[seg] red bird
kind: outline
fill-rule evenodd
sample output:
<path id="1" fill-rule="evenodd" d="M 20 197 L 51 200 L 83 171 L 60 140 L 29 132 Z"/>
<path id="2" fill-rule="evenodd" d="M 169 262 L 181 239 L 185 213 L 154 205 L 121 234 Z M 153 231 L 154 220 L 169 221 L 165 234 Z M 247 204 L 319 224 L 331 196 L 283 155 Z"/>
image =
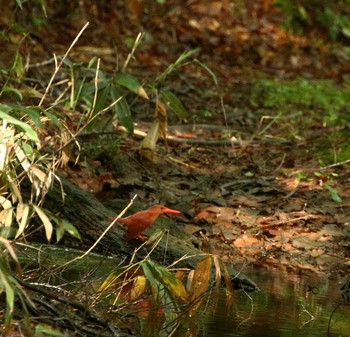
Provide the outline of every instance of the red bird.
<path id="1" fill-rule="evenodd" d="M 166 213 L 173 214 L 178 214 L 182 212 L 160 205 L 154 205 L 154 206 L 124 218 L 117 219 L 116 221 L 128 226 L 126 239 L 129 241 L 135 238 L 143 239 L 145 237 L 141 235 L 143 231 L 150 227 L 159 215 Z"/>

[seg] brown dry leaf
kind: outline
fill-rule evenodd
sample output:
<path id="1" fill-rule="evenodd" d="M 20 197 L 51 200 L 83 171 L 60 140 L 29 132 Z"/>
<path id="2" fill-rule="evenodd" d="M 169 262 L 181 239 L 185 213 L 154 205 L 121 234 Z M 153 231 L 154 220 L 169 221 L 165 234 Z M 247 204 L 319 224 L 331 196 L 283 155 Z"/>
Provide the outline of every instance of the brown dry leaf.
<path id="1" fill-rule="evenodd" d="M 156 163 L 156 144 L 158 140 L 159 136 L 160 123 L 158 119 L 155 119 L 152 124 L 151 128 L 144 139 L 142 141 L 140 145 L 140 150 L 139 150 L 141 157 L 150 161 L 154 163 Z"/>
<path id="2" fill-rule="evenodd" d="M 253 196 L 248 196 L 250 197 L 244 196 L 239 196 L 237 199 L 237 204 L 246 206 L 250 207 L 255 208 L 261 207 L 261 204 L 257 197 Z"/>
<path id="3" fill-rule="evenodd" d="M 166 140 L 167 136 L 167 130 L 168 122 L 167 111 L 165 105 L 162 101 L 158 98 L 156 102 L 156 117 L 158 118 L 159 122 L 159 133 L 162 137 L 164 140 L 167 151 L 168 151 L 168 145 Z"/>
<path id="4" fill-rule="evenodd" d="M 221 271 L 223 277 L 225 282 L 226 288 L 226 303 L 227 309 L 230 309 L 231 308 L 233 303 L 234 293 L 232 283 L 227 269 L 225 264 L 224 264 L 222 260 L 219 260 Z"/>
<path id="5" fill-rule="evenodd" d="M 190 315 L 193 316 L 199 308 L 202 302 L 202 296 L 208 289 L 211 269 L 212 263 L 212 257 L 209 255 L 203 258 L 197 265 L 193 273 L 192 281 L 188 289 L 189 302 L 191 305 L 190 311 Z"/>
<path id="6" fill-rule="evenodd" d="M 241 237 L 235 240 L 234 245 L 235 246 L 239 248 L 244 248 L 246 249 L 255 247 L 261 245 L 260 241 L 255 237 L 253 236 L 249 236 L 245 234 Z"/>
<path id="7" fill-rule="evenodd" d="M 203 210 L 194 217 L 196 221 L 200 220 L 204 220 L 209 223 L 232 223 L 232 222 L 236 217 L 234 210 L 230 207 L 209 206 Z"/>
<path id="8" fill-rule="evenodd" d="M 184 232 L 191 235 L 196 233 L 200 231 L 202 228 L 200 226 L 192 225 L 185 225 L 183 231 L 184 229 Z"/>

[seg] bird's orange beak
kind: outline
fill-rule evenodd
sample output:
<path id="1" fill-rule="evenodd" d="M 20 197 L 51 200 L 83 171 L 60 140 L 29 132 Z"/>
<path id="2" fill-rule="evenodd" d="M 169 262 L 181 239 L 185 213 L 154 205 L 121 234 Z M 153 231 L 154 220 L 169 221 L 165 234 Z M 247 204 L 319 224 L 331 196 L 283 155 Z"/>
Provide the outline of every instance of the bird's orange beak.
<path id="1" fill-rule="evenodd" d="M 164 213 L 173 214 L 180 214 L 181 212 L 177 210 L 169 208 L 166 208 L 162 209 L 163 214 Z"/>

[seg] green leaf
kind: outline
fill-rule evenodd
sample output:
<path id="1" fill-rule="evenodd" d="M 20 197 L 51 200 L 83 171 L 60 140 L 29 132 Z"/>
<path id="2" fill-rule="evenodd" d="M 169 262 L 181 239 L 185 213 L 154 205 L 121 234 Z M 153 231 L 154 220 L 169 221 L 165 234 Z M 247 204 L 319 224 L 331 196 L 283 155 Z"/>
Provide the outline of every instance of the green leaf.
<path id="1" fill-rule="evenodd" d="M 36 126 L 43 128 L 43 123 L 41 122 L 40 115 L 40 108 L 32 107 L 20 107 L 17 109 L 21 112 L 26 114 L 32 119 Z"/>
<path id="2" fill-rule="evenodd" d="M 58 120 L 57 116 L 47 111 L 42 112 L 51 120 L 54 125 L 61 129 L 63 126 L 59 119 Z"/>
<path id="3" fill-rule="evenodd" d="M 342 201 L 342 200 L 338 193 L 332 186 L 328 185 L 324 185 L 325 188 L 330 192 L 332 200 L 336 202 L 341 203 Z"/>
<path id="4" fill-rule="evenodd" d="M 62 220 L 64 230 L 72 236 L 77 239 L 81 240 L 81 237 L 79 232 L 76 227 L 69 222 L 64 220 Z"/>
<path id="5" fill-rule="evenodd" d="M 201 62 L 197 59 L 195 59 L 194 62 L 198 64 L 210 74 L 213 79 L 214 82 L 216 86 L 218 86 L 218 82 L 216 74 L 205 64 Z"/>
<path id="6" fill-rule="evenodd" d="M 125 98 L 123 97 L 113 108 L 113 110 L 117 113 L 118 117 L 118 118 L 122 124 L 128 131 L 128 132 L 133 133 L 134 129 L 133 119 L 132 118 L 130 109 L 128 104 Z M 114 102 L 115 101 L 122 96 L 118 90 L 114 87 L 112 87 L 111 91 L 111 95 Z"/>
<path id="7" fill-rule="evenodd" d="M 59 337 L 63 337 L 67 335 L 50 327 L 43 324 L 38 324 L 36 327 L 34 337 L 41 337 L 48 336 Z"/>
<path id="8" fill-rule="evenodd" d="M 0 105 L 0 119 L 6 120 L 8 122 L 17 126 L 23 130 L 27 137 L 31 140 L 35 142 L 39 142 L 39 139 L 37 134 L 33 128 L 27 124 L 11 116 L 4 112 L 4 108 L 6 110 L 7 105 L 1 104 Z"/>
<path id="9" fill-rule="evenodd" d="M 157 77 L 155 81 L 157 82 L 161 82 L 165 80 L 165 78 L 177 68 L 183 65 L 185 61 L 193 55 L 199 52 L 200 48 L 196 48 L 196 49 L 186 51 L 182 54 L 179 57 L 176 61 L 168 66 L 162 74 Z"/>
<path id="10" fill-rule="evenodd" d="M 17 95 L 17 97 L 21 100 L 23 100 L 23 96 L 21 92 L 17 89 L 6 86 L 4 86 L 1 91 L 1 92 L 5 93 L 7 92 L 11 92 Z"/>
<path id="11" fill-rule="evenodd" d="M 162 284 L 161 288 L 165 287 L 174 300 L 179 298 L 185 301 L 187 296 L 186 291 L 181 281 L 176 278 L 169 270 L 162 266 L 150 260 L 147 260 L 141 264 L 148 281 L 152 283 L 152 282 Z"/>
<path id="12" fill-rule="evenodd" d="M 161 90 L 160 93 L 163 98 L 172 111 L 177 115 L 180 120 L 186 120 L 188 116 L 188 114 L 182 103 L 178 98 L 178 97 L 171 92 L 166 90 Z"/>
<path id="13" fill-rule="evenodd" d="M 116 74 L 115 79 L 116 83 L 127 88 L 128 89 L 141 97 L 147 99 L 149 98 L 143 87 L 140 84 L 136 77 L 133 76 L 127 73 L 120 73 Z"/>
<path id="14" fill-rule="evenodd" d="M 102 110 L 107 106 L 107 101 L 110 91 L 110 86 L 109 84 L 98 90 L 96 102 L 93 112 L 91 113 L 91 117 L 95 116 L 96 114 L 97 113 Z"/>

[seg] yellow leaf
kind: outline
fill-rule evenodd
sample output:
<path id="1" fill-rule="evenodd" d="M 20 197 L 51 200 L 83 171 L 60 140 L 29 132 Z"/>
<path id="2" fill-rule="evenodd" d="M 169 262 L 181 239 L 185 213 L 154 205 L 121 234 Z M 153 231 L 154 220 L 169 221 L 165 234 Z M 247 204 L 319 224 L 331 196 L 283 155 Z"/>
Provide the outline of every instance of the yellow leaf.
<path id="1" fill-rule="evenodd" d="M 149 98 L 146 92 L 142 86 L 141 85 L 138 89 L 137 94 L 141 97 L 145 99 L 149 99 Z"/>
<path id="2" fill-rule="evenodd" d="M 16 214 L 16 219 L 19 224 L 19 227 L 16 234 L 15 238 L 17 238 L 23 233 L 28 221 L 28 217 L 30 208 L 28 204 L 26 204 L 20 203 L 19 205 L 18 203 Z"/>
<path id="3" fill-rule="evenodd" d="M 50 241 L 52 236 L 53 230 L 53 226 L 51 222 L 47 216 L 42 209 L 37 206 L 33 204 L 33 207 L 35 211 L 40 218 L 43 223 L 45 230 L 46 236 L 48 241 Z"/>
<path id="4" fill-rule="evenodd" d="M 158 140 L 159 136 L 159 121 L 157 118 L 152 124 L 151 128 L 146 136 L 143 140 L 140 145 L 140 153 L 143 158 L 148 160 L 154 163 L 156 162 L 156 144 Z"/>
<path id="5" fill-rule="evenodd" d="M 209 254 L 201 260 L 197 265 L 194 271 L 190 289 L 189 290 L 189 303 L 191 304 L 190 313 L 191 316 L 197 311 L 201 304 L 202 300 L 202 295 L 208 290 L 212 263 L 212 258 Z"/>
<path id="6" fill-rule="evenodd" d="M 6 227 L 11 227 L 12 223 L 13 215 L 12 208 L 8 208 L 3 210 L 0 212 L 0 228 L 2 225 Z"/>
<path id="7" fill-rule="evenodd" d="M 147 281 L 145 277 L 146 276 L 137 276 L 134 280 L 132 289 L 131 290 L 131 295 L 130 295 L 132 300 L 137 299 L 144 293 L 146 289 L 146 285 Z"/>

